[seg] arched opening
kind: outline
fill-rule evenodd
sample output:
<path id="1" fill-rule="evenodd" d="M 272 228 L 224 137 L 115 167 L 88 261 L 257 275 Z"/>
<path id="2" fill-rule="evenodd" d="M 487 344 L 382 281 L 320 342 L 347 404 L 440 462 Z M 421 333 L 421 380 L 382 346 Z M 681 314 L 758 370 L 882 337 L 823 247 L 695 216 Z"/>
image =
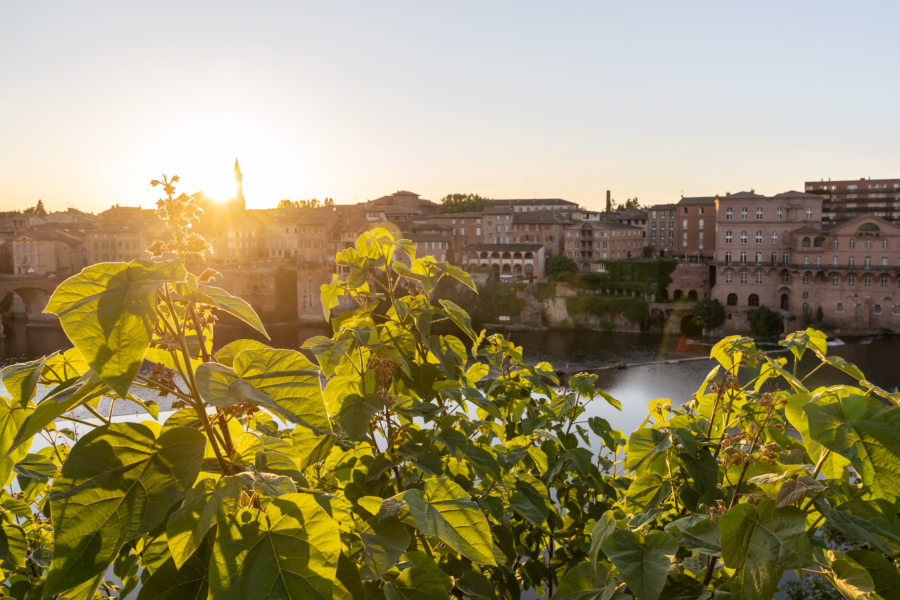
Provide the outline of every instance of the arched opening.
<path id="1" fill-rule="evenodd" d="M 504 264 L 502 267 L 502 273 L 505 274 L 510 274 L 511 272 L 511 268 L 509 264 Z"/>
<path id="2" fill-rule="evenodd" d="M 510 259 L 511 257 L 511 255 L 509 251 L 504 251 L 502 254 L 502 258 L 505 259 Z"/>
<path id="3" fill-rule="evenodd" d="M 534 255 L 532 254 L 534 253 L 529 251 L 524 253 L 524 258 L 527 259 L 533 259 Z"/>
<path id="4" fill-rule="evenodd" d="M 786 293 L 782 293 L 780 297 L 780 308 L 783 310 L 789 310 L 789 295 Z"/>
<path id="5" fill-rule="evenodd" d="M 484 251 L 483 250 L 480 254 L 480 258 L 483 259 L 488 259 L 489 257 L 488 252 Z"/>
<path id="6" fill-rule="evenodd" d="M 491 253 L 490 258 L 495 259 L 499 259 L 500 257 L 500 256 L 499 252 L 495 251 Z"/>
<path id="7" fill-rule="evenodd" d="M 698 295 L 696 291 L 697 290 L 690 290 L 687 297 L 689 301 L 697 301 L 698 299 Z"/>
<path id="8" fill-rule="evenodd" d="M 729 306 L 736 306 L 738 301 L 738 297 L 736 293 L 731 293 L 727 295 L 726 304 Z"/>
<path id="9" fill-rule="evenodd" d="M 759 296 L 756 294 L 750 294 L 748 297 L 748 306 L 757 307 L 759 306 Z"/>
<path id="10" fill-rule="evenodd" d="M 533 275 L 534 271 L 534 266 L 531 264 L 526 264 L 525 267 L 525 271 L 526 275 L 530 276 Z"/>
<path id="11" fill-rule="evenodd" d="M 811 241 L 809 237 L 804 237 L 802 240 L 802 246 L 803 248 L 807 248 L 811 246 Z"/>
<path id="12" fill-rule="evenodd" d="M 513 273 L 517 275 L 521 275 L 522 273 L 522 265 L 516 263 L 513 267 Z"/>
<path id="13" fill-rule="evenodd" d="M 676 289 L 673 294 L 673 298 L 674 300 L 678 300 L 682 299 L 683 295 L 683 291 L 679 289 Z"/>
<path id="14" fill-rule="evenodd" d="M 522 257 L 522 253 L 518 251 L 517 251 L 513 253 L 513 258 L 516 259 L 521 259 Z"/>

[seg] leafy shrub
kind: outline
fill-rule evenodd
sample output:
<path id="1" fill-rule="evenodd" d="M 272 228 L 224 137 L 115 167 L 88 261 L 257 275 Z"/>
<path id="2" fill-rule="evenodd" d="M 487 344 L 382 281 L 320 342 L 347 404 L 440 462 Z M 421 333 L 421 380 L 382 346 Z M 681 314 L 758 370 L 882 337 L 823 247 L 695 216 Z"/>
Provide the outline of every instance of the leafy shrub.
<path id="1" fill-rule="evenodd" d="M 565 273 L 576 273 L 578 269 L 574 260 L 562 254 L 556 254 L 547 261 L 546 270 L 548 278 L 552 278 Z"/>
<path id="2" fill-rule="evenodd" d="M 607 296 L 588 294 L 566 297 L 566 305 L 568 313 L 573 316 L 588 314 L 598 317 L 604 317 L 617 314 L 621 314 L 629 321 L 636 324 L 646 324 L 649 319 L 649 305 L 643 298 L 633 297 Z"/>
<path id="3" fill-rule="evenodd" d="M 748 320 L 752 331 L 756 337 L 768 340 L 776 338 L 780 333 L 783 326 L 781 316 L 777 313 L 764 306 L 760 306 L 748 312 Z"/>
<path id="4" fill-rule="evenodd" d="M 714 299 L 701 299 L 696 304 L 694 308 L 692 317 L 693 323 L 703 330 L 710 330 L 715 329 L 723 325 L 726 319 L 726 314 L 724 308 L 718 300 Z"/>
<path id="5" fill-rule="evenodd" d="M 425 598 L 519 598 L 526 588 L 560 600 L 587 598 L 756 598 L 771 598 L 786 570 L 818 573 L 847 595 L 895 596 L 900 535 L 900 397 L 870 384 L 856 367 L 827 353 L 824 334 L 810 329 L 783 339 L 795 364 L 759 352 L 751 339 L 732 335 L 712 347 L 715 366 L 691 401 L 677 408 L 667 399 L 651 400 L 647 420 L 628 437 L 598 417 L 586 418 L 586 404 L 596 399 L 620 406 L 587 375 L 576 375 L 560 388 L 550 364 L 523 365 L 522 350 L 503 338 L 474 331 L 463 308 L 432 295 L 438 282 L 449 277 L 471 287 L 467 273 L 429 257 L 415 258 L 413 245 L 376 228 L 336 257 L 350 273 L 322 287 L 322 305 L 335 333 L 310 339 L 305 345 L 315 358 L 243 339 L 211 353 L 215 311 L 230 313 L 265 331 L 250 306 L 188 271 L 185 263 L 205 246 L 176 236 L 169 260 L 95 264 L 59 285 L 47 309 L 58 315 L 75 348 L 0 371 L 9 396 L 0 403 L 0 572 L 2 594 L 16 598 L 87 598 L 123 596 L 142 583 L 138 598 L 323 598 L 397 600 Z M 142 403 L 147 421 L 119 424 L 98 409 L 101 397 L 121 403 L 135 385 L 174 397 L 176 411 L 161 422 L 154 403 Z M 810 389 L 796 367 L 805 354 L 860 381 L 858 385 Z M 175 198 L 166 179 L 161 213 L 172 220 L 194 211 L 190 198 Z M 826 526 L 867 545 L 845 553 L 828 548 L 823 536 Z M 454 323 L 457 334 L 434 334 L 433 323 Z M 62 423 L 74 420 L 88 432 L 77 436 Z M 71 415 L 76 406 L 94 415 L 90 422 Z M 122 586 L 104 580 L 111 565 Z M 333 315 L 342 297 L 349 309 Z M 38 434 L 48 445 L 31 447 Z"/>

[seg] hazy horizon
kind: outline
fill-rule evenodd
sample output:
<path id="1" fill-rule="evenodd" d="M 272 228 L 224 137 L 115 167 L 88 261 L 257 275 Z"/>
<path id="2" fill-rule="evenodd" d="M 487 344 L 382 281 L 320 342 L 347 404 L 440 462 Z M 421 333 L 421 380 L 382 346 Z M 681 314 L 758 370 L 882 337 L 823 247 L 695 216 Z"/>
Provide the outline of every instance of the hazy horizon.
<path id="1" fill-rule="evenodd" d="M 225 195 L 233 186 L 233 158 L 240 159 L 248 208 L 273 207 L 280 199 L 333 198 L 338 204 L 362 201 L 405 189 L 437 201 L 447 193 L 470 192 L 497 198 L 559 197 L 599 210 L 608 188 L 619 203 L 636 196 L 644 204 L 672 202 L 679 198 L 754 189 L 764 195 L 801 188 L 806 180 L 900 177 L 900 122 L 895 115 L 900 86 L 893 69 L 900 45 L 893 28 L 900 10 L 894 3 L 762 2 L 739 6 L 700 2 L 615 5 L 607 3 L 410 3 L 328 5 L 278 2 L 251 6 L 235 2 L 50 4 L 7 3 L 0 14 L 0 210 L 26 208 L 41 198 L 49 211 L 72 207 L 95 212 L 114 204 L 151 206 L 158 195 L 147 183 L 163 173 L 181 175 L 185 191 Z"/>

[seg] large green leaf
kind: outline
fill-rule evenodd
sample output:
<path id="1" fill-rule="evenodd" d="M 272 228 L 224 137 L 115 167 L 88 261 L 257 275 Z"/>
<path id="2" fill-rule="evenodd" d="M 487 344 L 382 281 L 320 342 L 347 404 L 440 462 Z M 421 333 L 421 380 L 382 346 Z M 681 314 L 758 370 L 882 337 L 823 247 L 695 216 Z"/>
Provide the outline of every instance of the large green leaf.
<path id="1" fill-rule="evenodd" d="M 749 504 L 738 504 L 726 512 L 719 520 L 722 543 L 722 553 L 725 565 L 736 570 L 735 588 L 738 597 L 746 600 L 772 597 L 784 568 L 801 568 L 812 560 L 809 539 L 806 532 L 806 514 L 796 507 L 775 508 L 774 501 L 767 500 L 756 506 Z"/>
<path id="2" fill-rule="evenodd" d="M 362 521 L 356 531 L 362 543 L 363 553 L 363 563 L 360 570 L 360 575 L 363 580 L 379 579 L 393 567 L 395 566 L 400 556 L 406 552 L 410 542 L 410 537 L 405 526 L 395 518 L 387 518 L 376 521 L 372 526 Z"/>
<path id="3" fill-rule="evenodd" d="M 844 597 L 853 600 L 868 600 L 870 594 L 876 589 L 872 576 L 865 568 L 852 558 L 838 551 L 829 550 L 827 554 L 830 564 L 831 573 L 829 578 Z"/>
<path id="4" fill-rule="evenodd" d="M 0 370 L 0 378 L 13 399 L 13 404 L 24 407 L 32 400 L 44 366 L 49 357 L 43 357 L 34 361 L 9 365 Z"/>
<path id="5" fill-rule="evenodd" d="M 858 549 L 846 551 L 846 555 L 867 570 L 871 576 L 874 583 L 875 591 L 884 600 L 900 600 L 900 572 L 894 564 L 875 552 Z"/>
<path id="6" fill-rule="evenodd" d="M 32 407 L 10 406 L 6 398 L 0 398 L 0 485 L 1 489 L 9 483 L 13 467 L 17 462 L 27 455 L 31 444 L 31 437 L 27 438 L 28 443 L 22 445 L 14 443 L 15 438 L 32 411 Z"/>
<path id="7" fill-rule="evenodd" d="M 219 523 L 210 570 L 210 600 L 255 598 L 260 600 L 289 599 L 331 599 L 341 547 L 337 523 L 322 509 L 310 494 L 286 494 L 275 499 L 262 510 L 243 509 Z"/>
<path id="8" fill-rule="evenodd" d="M 54 292 L 45 310 L 58 316 L 65 332 L 87 362 L 121 397 L 125 396 L 149 346 L 152 332 L 156 324 L 156 297 L 158 288 L 166 282 L 182 280 L 186 274 L 180 261 L 153 262 L 142 260 L 135 260 L 129 263 L 101 263 L 90 266 L 63 282 Z"/>
<path id="9" fill-rule="evenodd" d="M 449 598 L 453 580 L 435 563 L 434 559 L 420 552 L 409 552 L 402 557 L 400 562 L 396 565 L 400 572 L 394 581 L 385 584 L 384 589 L 386 600 L 438 600 Z"/>
<path id="10" fill-rule="evenodd" d="M 588 562 L 583 562 L 569 569 L 561 579 L 553 596 L 553 600 L 609 600 L 615 592 L 616 587 L 615 582 L 609 582 L 608 572 L 605 567 L 601 567 L 599 572 Z"/>
<path id="11" fill-rule="evenodd" d="M 187 492 L 182 506 L 169 517 L 166 525 L 167 543 L 176 569 L 181 569 L 184 564 L 202 544 L 209 530 L 227 513 L 236 512 L 243 482 L 237 475 L 223 478 L 216 482 L 211 479 L 203 479 Z"/>
<path id="12" fill-rule="evenodd" d="M 493 553 L 491 532 L 486 518 L 478 506 L 459 485 L 444 477 L 427 479 L 424 490 L 412 489 L 404 492 L 398 496 L 407 504 L 410 515 L 418 529 L 424 534 L 436 537 L 456 551 L 477 563 L 494 565 L 495 561 Z"/>
<path id="13" fill-rule="evenodd" d="M 268 338 L 268 334 L 258 315 L 248 302 L 242 299 L 232 295 L 224 289 L 201 282 L 198 287 L 198 293 L 196 300 L 201 303 L 211 305 L 236 317 L 248 324 Z"/>
<path id="14" fill-rule="evenodd" d="M 601 544 L 601 548 L 617 568 L 633 593 L 642 600 L 657 600 L 666 583 L 666 577 L 673 558 L 679 547 L 677 540 L 669 534 L 661 531 L 656 531 L 646 536 L 626 530 L 618 529 L 610 534 Z"/>
<path id="15" fill-rule="evenodd" d="M 671 447 L 671 438 L 664 432 L 654 429 L 643 428 L 635 431 L 629 436 L 626 448 L 625 468 L 629 470 L 640 472 L 650 464 L 655 456 Z"/>
<path id="16" fill-rule="evenodd" d="M 329 402 L 329 409 L 335 420 L 347 434 L 350 439 L 356 441 L 363 440 L 367 435 L 372 418 L 380 409 L 385 407 L 380 395 L 370 393 L 362 397 L 358 394 L 334 395 L 334 402 Z"/>
<path id="17" fill-rule="evenodd" d="M 133 423 L 117 423 L 93 429 L 75 444 L 51 490 L 50 501 L 54 527 L 54 553 L 45 588 L 47 594 L 57 593 L 103 572 L 114 559 L 122 544 L 160 524 L 171 506 L 180 498 L 197 478 L 206 442 L 201 433 L 191 428 L 174 428 L 163 432 L 158 439 L 148 427 Z"/>
<path id="18" fill-rule="evenodd" d="M 233 366 L 237 375 L 268 396 L 282 409 L 288 413 L 293 422 L 303 424 L 317 431 L 331 431 L 330 423 L 323 398 L 318 368 L 299 352 L 285 349 L 257 349 L 244 350 L 235 357 Z"/>
<path id="19" fill-rule="evenodd" d="M 104 393 L 109 391 L 109 387 L 91 370 L 90 372 L 76 380 L 59 386 L 46 396 L 28 416 L 15 434 L 10 448 L 15 449 L 24 441 L 29 440 L 56 419 L 85 401 L 100 396 Z"/>
<path id="20" fill-rule="evenodd" d="M 826 404 L 810 403 L 804 406 L 809 422 L 810 434 L 815 440 L 836 453 L 848 459 L 875 497 L 892 500 L 900 496 L 900 407 L 888 406 L 876 399 L 860 395 L 847 395 Z"/>
<path id="21" fill-rule="evenodd" d="M 191 555 L 185 563 L 178 567 L 172 557 L 165 561 L 143 582 L 140 591 L 137 596 L 137 600 L 204 600 L 208 597 L 209 579 L 209 563 L 212 543 L 205 539 L 202 548 L 197 552 Z"/>

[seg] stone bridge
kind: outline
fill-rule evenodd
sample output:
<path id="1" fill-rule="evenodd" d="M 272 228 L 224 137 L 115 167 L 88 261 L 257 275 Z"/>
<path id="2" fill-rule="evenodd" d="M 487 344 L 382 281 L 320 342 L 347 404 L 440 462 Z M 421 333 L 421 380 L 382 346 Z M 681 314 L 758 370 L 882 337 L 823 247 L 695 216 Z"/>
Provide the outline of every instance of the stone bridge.
<path id="1" fill-rule="evenodd" d="M 0 276 L 0 310 L 4 314 L 26 319 L 30 321 L 52 322 L 56 320 L 55 316 L 42 314 L 52 293 L 62 279 L 43 277 Z"/>

